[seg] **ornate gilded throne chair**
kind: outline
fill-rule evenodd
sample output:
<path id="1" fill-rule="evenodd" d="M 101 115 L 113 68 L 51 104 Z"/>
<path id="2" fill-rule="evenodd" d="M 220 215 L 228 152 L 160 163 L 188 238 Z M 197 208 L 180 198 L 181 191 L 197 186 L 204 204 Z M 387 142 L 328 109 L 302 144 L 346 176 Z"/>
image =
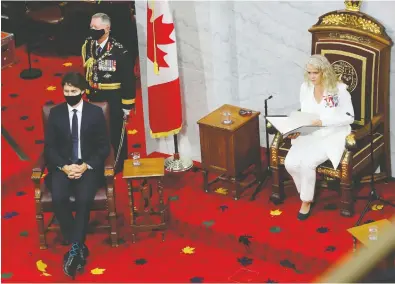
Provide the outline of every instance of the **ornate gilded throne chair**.
<path id="1" fill-rule="evenodd" d="M 324 175 L 327 180 L 334 179 L 340 181 L 341 200 L 340 211 L 342 216 L 352 216 L 355 194 L 353 190 L 355 182 L 369 182 L 372 169 L 370 153 L 370 120 L 372 120 L 373 136 L 374 165 L 375 169 L 380 165 L 380 173 L 375 175 L 375 180 L 383 180 L 391 177 L 389 114 L 389 85 L 390 51 L 393 43 L 386 33 L 384 28 L 378 21 L 359 11 L 360 1 L 345 1 L 346 10 L 335 11 L 322 15 L 314 26 L 309 29 L 312 34 L 312 54 L 324 54 L 332 64 L 339 77 L 346 84 L 351 95 L 355 113 L 355 120 L 352 126 L 353 132 L 345 139 L 346 148 L 338 168 L 334 169 L 329 161 L 322 164 L 317 168 L 317 172 Z M 271 200 L 275 202 L 281 202 L 285 197 L 284 187 L 293 186 L 293 182 L 284 167 L 284 160 L 291 146 L 290 139 L 283 139 L 280 134 L 276 133 L 270 149 L 270 164 L 273 180 Z M 269 129 L 273 134 L 273 128 L 268 124 Z"/>

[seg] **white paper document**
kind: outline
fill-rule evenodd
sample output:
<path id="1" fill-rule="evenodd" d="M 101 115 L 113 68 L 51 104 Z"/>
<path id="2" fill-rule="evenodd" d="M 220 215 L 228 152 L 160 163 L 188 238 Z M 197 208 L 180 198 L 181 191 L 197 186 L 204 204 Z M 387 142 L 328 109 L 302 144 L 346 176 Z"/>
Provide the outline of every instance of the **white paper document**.
<path id="1" fill-rule="evenodd" d="M 266 116 L 267 121 L 271 123 L 283 136 L 283 137 L 287 137 L 289 135 L 297 132 L 301 135 L 307 135 L 317 130 L 322 128 L 322 126 L 313 126 L 311 125 L 314 120 L 318 120 L 319 116 L 315 114 L 303 112 L 295 111 L 288 116 Z"/>

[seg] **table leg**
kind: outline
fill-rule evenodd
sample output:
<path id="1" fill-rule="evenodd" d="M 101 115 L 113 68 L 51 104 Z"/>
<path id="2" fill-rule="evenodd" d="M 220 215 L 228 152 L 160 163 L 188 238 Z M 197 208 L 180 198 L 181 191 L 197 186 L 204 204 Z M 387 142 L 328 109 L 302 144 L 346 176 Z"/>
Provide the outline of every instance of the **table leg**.
<path id="1" fill-rule="evenodd" d="M 157 179 L 157 187 L 159 196 L 159 200 L 160 206 L 159 204 L 159 209 L 161 213 L 161 223 L 166 223 L 166 215 L 164 202 L 163 197 L 163 193 L 162 178 L 160 177 L 158 178 Z M 162 241 L 166 240 L 165 239 L 165 231 L 162 231 Z"/>
<path id="2" fill-rule="evenodd" d="M 241 186 L 240 183 L 240 178 L 238 177 L 231 177 L 232 187 L 232 195 L 234 199 L 234 200 L 238 200 L 240 197 Z"/>
<path id="3" fill-rule="evenodd" d="M 208 193 L 209 189 L 208 191 L 208 171 L 206 170 L 204 170 L 202 171 L 203 175 L 203 187 L 205 192 Z"/>
<path id="4" fill-rule="evenodd" d="M 254 175 L 257 182 L 260 183 L 262 182 L 262 174 L 263 176 L 262 170 L 262 166 L 261 161 L 260 161 L 256 163 L 254 169 Z"/>
<path id="5" fill-rule="evenodd" d="M 151 201 L 152 193 L 151 195 L 152 189 L 150 184 L 149 184 L 147 179 L 144 179 L 144 180 L 140 187 L 140 191 L 142 199 L 142 201 L 144 205 L 144 212 L 151 212 L 153 211 Z"/>
<path id="6" fill-rule="evenodd" d="M 130 223 L 131 225 L 135 225 L 136 221 L 135 218 L 134 205 L 134 198 L 133 189 L 132 180 L 129 180 L 128 183 L 129 198 L 130 216 Z M 135 243 L 135 234 L 136 233 L 132 232 L 132 242 Z"/>

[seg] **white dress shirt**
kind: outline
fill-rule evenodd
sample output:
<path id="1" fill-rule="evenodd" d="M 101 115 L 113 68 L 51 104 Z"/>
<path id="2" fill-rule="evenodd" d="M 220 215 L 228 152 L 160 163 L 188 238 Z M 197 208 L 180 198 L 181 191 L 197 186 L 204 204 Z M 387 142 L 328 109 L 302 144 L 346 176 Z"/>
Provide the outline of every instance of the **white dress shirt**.
<path id="1" fill-rule="evenodd" d="M 72 133 L 72 119 L 74 114 L 73 110 L 75 109 L 77 110 L 76 114 L 78 119 L 78 159 L 80 159 L 82 158 L 81 151 L 81 138 L 80 134 L 81 126 L 82 113 L 83 105 L 83 101 L 82 101 L 75 107 L 73 107 L 67 104 L 68 109 L 69 113 L 70 130 Z"/>

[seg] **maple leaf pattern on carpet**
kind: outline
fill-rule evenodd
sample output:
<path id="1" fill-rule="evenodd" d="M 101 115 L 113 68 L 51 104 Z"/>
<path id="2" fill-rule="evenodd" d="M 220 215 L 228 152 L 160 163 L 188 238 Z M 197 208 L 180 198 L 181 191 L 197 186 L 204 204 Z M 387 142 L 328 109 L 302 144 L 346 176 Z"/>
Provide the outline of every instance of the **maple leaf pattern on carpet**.
<path id="1" fill-rule="evenodd" d="M 336 248 L 335 246 L 330 246 L 326 247 L 325 251 L 328 252 L 333 252 L 337 249 Z"/>
<path id="2" fill-rule="evenodd" d="M 147 260 L 143 258 L 139 258 L 141 259 L 137 259 L 134 261 L 136 265 L 143 265 L 147 263 Z"/>
<path id="3" fill-rule="evenodd" d="M 6 212 L 3 217 L 5 219 L 10 219 L 14 217 L 19 215 L 19 213 L 14 211 L 12 212 Z"/>
<path id="4" fill-rule="evenodd" d="M 207 221 L 203 221 L 202 224 L 207 228 L 208 228 L 214 225 L 215 223 L 215 221 L 211 220 Z"/>
<path id="5" fill-rule="evenodd" d="M 325 233 L 329 232 L 329 228 L 325 227 L 320 227 L 315 230 L 319 233 Z"/>
<path id="6" fill-rule="evenodd" d="M 254 238 L 253 237 L 249 235 L 243 235 L 239 236 L 239 243 L 241 243 L 246 246 L 247 246 L 248 248 L 251 243 L 250 239 Z"/>
<path id="7" fill-rule="evenodd" d="M 243 266 L 248 266 L 252 264 L 253 263 L 253 259 L 251 258 L 249 258 L 245 256 L 244 256 L 240 258 L 237 258 L 237 261 Z"/>
<path id="8" fill-rule="evenodd" d="M 226 205 L 222 205 L 220 206 L 219 207 L 222 212 L 224 212 L 228 209 L 230 208 Z"/>
<path id="9" fill-rule="evenodd" d="M 298 270 L 297 269 L 295 264 L 289 260 L 287 259 L 280 261 L 280 265 L 286 268 L 292 269 L 293 270 L 297 273 L 301 274 L 302 272 Z"/>
<path id="10" fill-rule="evenodd" d="M 191 283 L 201 283 L 205 280 L 204 279 L 203 277 L 194 276 L 196 277 L 192 277 L 190 280 Z"/>

